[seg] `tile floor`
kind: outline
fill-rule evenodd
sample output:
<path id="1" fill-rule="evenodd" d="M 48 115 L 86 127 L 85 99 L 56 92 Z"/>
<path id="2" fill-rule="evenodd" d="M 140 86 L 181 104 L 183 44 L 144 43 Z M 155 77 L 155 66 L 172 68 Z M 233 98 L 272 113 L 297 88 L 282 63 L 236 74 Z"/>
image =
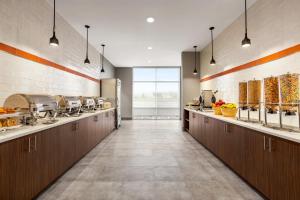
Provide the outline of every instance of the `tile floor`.
<path id="1" fill-rule="evenodd" d="M 188 134 L 181 131 L 181 126 L 180 121 L 148 121 L 123 121 L 122 127 L 113 133 L 103 141 L 39 197 L 38 199 L 57 200 L 147 200 L 217 200 L 256 200 L 263 199 L 209 152 L 205 149 Z"/>

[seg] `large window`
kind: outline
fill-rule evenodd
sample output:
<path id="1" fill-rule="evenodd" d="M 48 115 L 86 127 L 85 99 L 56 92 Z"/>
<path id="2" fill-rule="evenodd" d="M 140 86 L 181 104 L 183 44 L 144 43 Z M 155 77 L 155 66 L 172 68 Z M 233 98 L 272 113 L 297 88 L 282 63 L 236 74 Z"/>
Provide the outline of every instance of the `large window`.
<path id="1" fill-rule="evenodd" d="M 133 73 L 133 115 L 134 119 L 180 119 L 180 68 L 134 68 Z"/>

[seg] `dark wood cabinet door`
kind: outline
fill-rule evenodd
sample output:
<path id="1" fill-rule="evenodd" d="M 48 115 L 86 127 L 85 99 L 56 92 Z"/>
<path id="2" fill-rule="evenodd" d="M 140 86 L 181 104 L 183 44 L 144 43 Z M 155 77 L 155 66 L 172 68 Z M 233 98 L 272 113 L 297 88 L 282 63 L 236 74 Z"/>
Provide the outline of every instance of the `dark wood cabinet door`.
<path id="1" fill-rule="evenodd" d="M 104 121 L 104 128 L 105 138 L 109 133 L 109 112 L 105 112 Z"/>
<path id="2" fill-rule="evenodd" d="M 270 160 L 268 168 L 270 171 L 269 175 L 270 191 L 270 199 L 275 200 L 290 199 L 288 200 L 299 199 L 300 197 L 295 195 L 298 192 L 299 195 L 300 186 L 295 190 L 291 187 L 295 181 L 299 183 L 299 179 L 297 180 L 295 176 L 296 174 L 291 171 L 295 165 L 295 157 L 300 155 L 294 155 L 295 151 L 294 150 L 294 145 L 287 141 L 277 138 L 272 137 L 268 137 L 268 141 L 269 147 L 268 145 Z M 298 169 L 293 170 L 299 171 L 300 169 L 298 164 Z"/>
<path id="3" fill-rule="evenodd" d="M 190 111 L 189 114 L 189 132 L 192 136 L 193 132 L 194 121 L 193 118 L 193 112 Z"/>
<path id="4" fill-rule="evenodd" d="M 101 116 L 101 114 L 100 114 L 98 115 L 97 116 L 97 120 L 95 126 L 95 136 L 96 144 L 97 144 L 102 140 L 101 125 L 101 119 L 102 121 Z"/>
<path id="5" fill-rule="evenodd" d="M 75 136 L 76 142 L 75 140 L 76 150 L 76 160 L 78 160 L 82 158 L 89 150 L 89 142 L 88 135 L 89 137 L 88 130 L 88 122 L 89 118 L 85 118 L 85 119 L 80 120 L 76 122 L 77 124 L 77 126 Z"/>
<path id="6" fill-rule="evenodd" d="M 13 141 L 14 142 L 10 144 L 16 149 L 12 149 L 14 156 L 14 163 L 15 167 L 13 167 L 15 171 L 11 174 L 14 179 L 12 187 L 13 187 L 12 195 L 12 199 L 31 199 L 37 195 L 40 182 L 40 178 L 37 176 L 38 164 L 36 149 L 36 145 L 39 138 L 37 134 L 34 134 L 29 136 L 23 137 Z"/>
<path id="7" fill-rule="evenodd" d="M 206 144 L 206 134 L 205 130 L 206 132 L 205 127 L 205 117 L 201 115 L 199 115 L 199 116 L 196 123 L 198 123 L 199 124 L 198 129 L 199 129 L 198 140 L 201 144 L 205 146 Z"/>
<path id="8" fill-rule="evenodd" d="M 88 133 L 89 147 L 92 148 L 98 143 L 97 140 L 97 133 L 96 131 L 97 127 L 97 123 L 99 119 L 100 118 L 96 115 L 97 116 L 93 116 L 89 118 L 88 117 L 87 123 L 88 121 Z"/>
<path id="9" fill-rule="evenodd" d="M 199 121 L 200 115 L 196 113 L 195 114 L 195 118 L 193 120 L 194 137 L 197 141 L 199 141 L 200 131 L 200 124 L 198 123 Z"/>
<path id="10" fill-rule="evenodd" d="M 104 115 L 106 114 L 102 113 L 99 115 L 99 119 L 97 129 L 97 133 L 99 136 L 99 141 L 101 141 L 105 138 L 104 123 Z"/>
<path id="11" fill-rule="evenodd" d="M 57 159 L 59 156 L 59 142 L 58 144 L 59 129 L 57 128 L 52 128 L 38 133 L 33 139 L 34 145 L 34 154 L 36 155 L 35 159 L 37 162 L 37 169 L 35 169 L 35 172 L 34 176 L 38 177 L 38 181 L 34 188 L 35 192 L 35 196 L 36 195 L 42 190 L 48 186 L 48 184 L 56 179 L 56 177 L 60 175 L 59 166 L 59 162 L 58 164 Z"/>
<path id="12" fill-rule="evenodd" d="M 219 158 L 223 159 L 226 146 L 225 144 L 226 142 L 227 136 L 225 132 L 225 127 L 226 127 L 224 122 L 219 120 L 213 119 L 213 123 L 210 124 L 210 126 L 213 131 L 210 142 L 212 143 L 211 145 L 213 149 L 213 151 Z"/>
<path id="13" fill-rule="evenodd" d="M 13 141 L 12 141 L 0 144 L 0 178 L 0 199 L 12 199 L 12 190 L 14 186 L 13 183 L 14 178 L 13 176 L 15 169 L 16 158 L 13 152 L 14 146 Z"/>
<path id="14" fill-rule="evenodd" d="M 223 143 L 221 148 L 219 146 L 221 154 L 220 157 L 233 169 L 239 174 L 241 175 L 243 171 L 244 165 L 243 161 L 244 157 L 244 147 L 243 145 L 245 130 L 243 127 L 238 126 L 224 122 L 222 125 L 224 127 L 219 127 L 220 129 L 218 130 L 222 131 L 220 135 L 219 136 L 219 143 Z"/>
<path id="15" fill-rule="evenodd" d="M 299 168 L 300 164 L 300 144 L 297 144 L 293 143 L 291 149 L 291 154 L 289 168 L 289 174 L 287 178 L 289 178 L 289 198 L 295 200 L 300 198 L 300 172 Z"/>
<path id="16" fill-rule="evenodd" d="M 217 154 L 218 152 L 219 145 L 218 132 L 217 125 L 219 122 L 218 120 L 210 118 L 206 118 L 204 122 L 205 124 L 206 143 L 207 147 L 214 153 Z"/>
<path id="17" fill-rule="evenodd" d="M 267 136 L 250 129 L 245 129 L 246 131 L 244 137 L 244 170 L 242 176 L 253 186 L 267 197 L 269 197 L 270 190 L 269 185 L 270 185 L 269 180 L 269 169 L 270 165 L 268 148 L 267 141 Z"/>
<path id="18" fill-rule="evenodd" d="M 57 147 L 58 156 L 57 157 L 58 168 L 60 175 L 68 169 L 75 163 L 76 157 L 76 138 L 75 138 L 77 122 L 72 122 L 74 123 L 69 123 L 61 126 L 58 128 Z"/>

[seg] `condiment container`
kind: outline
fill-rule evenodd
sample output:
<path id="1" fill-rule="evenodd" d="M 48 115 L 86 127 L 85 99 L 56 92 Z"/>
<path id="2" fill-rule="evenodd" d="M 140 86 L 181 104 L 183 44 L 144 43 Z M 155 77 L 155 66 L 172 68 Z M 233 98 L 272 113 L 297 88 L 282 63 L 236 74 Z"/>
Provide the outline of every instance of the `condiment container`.
<path id="1" fill-rule="evenodd" d="M 279 81 L 278 77 L 276 77 L 270 76 L 272 77 L 265 78 L 264 81 L 264 97 L 265 105 L 268 110 L 269 113 L 274 113 L 278 111 L 279 101 Z"/>
<path id="2" fill-rule="evenodd" d="M 240 82 L 239 85 L 239 107 L 242 108 L 246 108 L 247 106 L 247 82 Z"/>
<path id="3" fill-rule="evenodd" d="M 248 104 L 249 108 L 253 111 L 255 111 L 259 108 L 261 97 L 261 81 L 259 80 L 254 80 L 256 79 L 249 81 L 248 82 Z"/>
<path id="4" fill-rule="evenodd" d="M 280 94 L 282 106 L 282 110 L 286 112 L 288 113 L 286 114 L 295 114 L 296 110 L 297 112 L 297 107 L 296 103 L 298 103 L 299 97 L 299 74 L 295 74 L 287 73 L 288 74 L 281 75 L 280 78 Z"/>

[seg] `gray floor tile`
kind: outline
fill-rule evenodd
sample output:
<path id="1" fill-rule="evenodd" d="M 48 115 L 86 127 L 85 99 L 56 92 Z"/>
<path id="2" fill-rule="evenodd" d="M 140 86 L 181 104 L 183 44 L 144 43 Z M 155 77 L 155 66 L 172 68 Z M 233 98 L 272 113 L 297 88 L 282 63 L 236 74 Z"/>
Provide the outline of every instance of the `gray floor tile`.
<path id="1" fill-rule="evenodd" d="M 121 128 L 116 131 L 104 140 L 72 168 L 67 172 L 55 183 L 44 192 L 38 199 L 53 200 L 75 200 L 79 199 L 90 200 L 185 200 L 260 200 L 262 198 L 221 162 L 196 141 L 188 134 L 181 131 L 181 122 L 176 120 L 154 121 L 141 120 L 139 121 L 124 121 Z"/>

